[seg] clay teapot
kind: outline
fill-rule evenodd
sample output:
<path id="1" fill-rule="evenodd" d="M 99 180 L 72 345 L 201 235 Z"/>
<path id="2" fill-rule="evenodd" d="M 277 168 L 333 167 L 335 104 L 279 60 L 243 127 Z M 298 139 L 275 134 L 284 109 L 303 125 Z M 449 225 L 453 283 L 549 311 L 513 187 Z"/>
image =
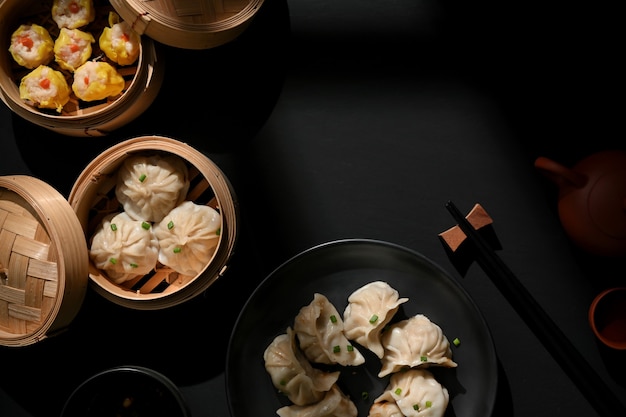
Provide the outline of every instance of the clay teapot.
<path id="1" fill-rule="evenodd" d="M 545 157 L 538 157 L 534 165 L 543 174 L 558 186 L 558 214 L 564 230 L 575 244 L 585 251 L 595 255 L 617 257 L 626 256 L 626 151 L 613 150 L 597 152 L 585 158 L 570 168 Z"/>

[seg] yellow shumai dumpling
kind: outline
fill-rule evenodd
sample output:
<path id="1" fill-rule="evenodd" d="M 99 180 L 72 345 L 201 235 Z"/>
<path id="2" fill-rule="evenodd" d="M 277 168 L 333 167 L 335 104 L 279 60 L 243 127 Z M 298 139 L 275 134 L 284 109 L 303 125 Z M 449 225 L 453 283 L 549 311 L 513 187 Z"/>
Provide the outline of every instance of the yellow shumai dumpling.
<path id="1" fill-rule="evenodd" d="M 54 0 L 53 2 L 51 11 L 53 20 L 56 22 L 58 27 L 61 28 L 75 29 L 86 25 L 94 21 L 95 17 L 95 9 L 93 4 L 93 0 Z"/>
<path id="2" fill-rule="evenodd" d="M 122 92 L 125 86 L 125 81 L 113 66 L 103 61 L 88 61 L 75 70 L 72 89 L 77 97 L 81 100 L 86 101 L 92 101 L 101 100 L 118 95 Z"/>
<path id="3" fill-rule="evenodd" d="M 92 48 L 91 44 L 96 42 L 92 34 L 76 29 L 61 28 L 60 33 L 55 41 L 54 46 L 55 60 L 63 70 L 65 69 L 73 72 L 90 58 L 92 53 Z"/>
<path id="4" fill-rule="evenodd" d="M 124 21 L 120 21 L 119 16 L 112 11 L 109 15 L 109 27 L 105 27 L 99 39 L 99 45 L 101 49 L 110 60 L 120 65 L 132 65 L 138 58 L 140 53 L 141 41 L 140 36 L 136 31 L 131 28 L 129 24 Z"/>
<path id="5" fill-rule="evenodd" d="M 56 109 L 60 113 L 63 107 L 69 100 L 71 91 L 68 84 L 62 73 L 44 65 L 41 65 L 22 78 L 19 88 L 20 96 L 23 100 L 28 100 L 34 103 L 34 105 L 40 108 Z"/>
<path id="6" fill-rule="evenodd" d="M 12 34 L 9 50 L 15 61 L 20 65 L 30 69 L 36 68 L 40 65 L 46 65 L 52 60 L 54 43 L 48 31 L 42 26 L 35 24 L 28 25 L 23 23 Z"/>

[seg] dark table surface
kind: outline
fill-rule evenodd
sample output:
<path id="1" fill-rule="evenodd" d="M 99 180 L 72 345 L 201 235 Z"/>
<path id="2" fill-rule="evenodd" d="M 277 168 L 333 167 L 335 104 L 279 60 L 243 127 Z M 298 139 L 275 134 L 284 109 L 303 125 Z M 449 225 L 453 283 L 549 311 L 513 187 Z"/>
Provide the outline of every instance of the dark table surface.
<path id="1" fill-rule="evenodd" d="M 11 114 L 6 105 L 0 108 L 0 175 L 29 174 L 45 180 L 67 196 L 84 165 L 110 145 L 135 136 L 151 133 L 175 137 L 205 152 L 230 178 L 241 207 L 240 233 L 235 256 L 226 275 L 199 297 L 163 311 L 136 311 L 117 306 L 89 290 L 80 312 L 66 332 L 22 349 L 0 347 L 0 417 L 56 416 L 72 390 L 90 375 L 116 365 L 144 365 L 165 374 L 180 387 L 195 417 L 229 417 L 224 376 L 226 349 L 233 324 L 246 299 L 265 276 L 296 254 L 318 244 L 346 238 L 369 238 L 395 243 L 423 254 L 454 276 L 473 298 L 489 326 L 498 355 L 499 383 L 494 416 L 596 416 L 596 411 L 479 266 L 474 263 L 463 277 L 453 266 L 437 237 L 454 223 L 444 204 L 451 199 L 464 213 L 480 202 L 494 219 L 494 227 L 503 248 L 498 254 L 617 396 L 626 399 L 626 352 L 612 351 L 597 343 L 587 323 L 588 304 L 601 289 L 626 283 L 624 259 L 594 257 L 575 247 L 563 231 L 556 210 L 556 187 L 534 169 L 535 158 L 545 155 L 569 166 L 597 151 L 625 147 L 616 107 L 624 66 L 617 57 L 623 36 L 616 12 L 599 5 L 562 9 L 553 2 L 526 2 L 378 1 L 268 0 L 246 32 L 230 44 L 204 51 L 186 51 L 164 46 L 159 50 L 166 61 L 166 78 L 157 99 L 141 117 L 103 138 L 72 138 L 40 128 Z M 201 85 L 186 89 L 190 62 L 201 75 Z"/>

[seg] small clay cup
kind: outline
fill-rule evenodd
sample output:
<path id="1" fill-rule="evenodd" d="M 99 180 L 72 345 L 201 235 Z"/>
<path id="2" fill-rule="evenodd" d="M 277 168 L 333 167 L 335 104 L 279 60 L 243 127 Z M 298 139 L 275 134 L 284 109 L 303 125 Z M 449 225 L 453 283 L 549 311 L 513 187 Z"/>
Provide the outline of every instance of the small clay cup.
<path id="1" fill-rule="evenodd" d="M 611 348 L 619 350 L 626 350 L 626 287 L 613 287 L 605 290 L 598 294 L 591 303 L 589 310 L 589 321 L 591 328 L 598 339 L 605 345 Z"/>

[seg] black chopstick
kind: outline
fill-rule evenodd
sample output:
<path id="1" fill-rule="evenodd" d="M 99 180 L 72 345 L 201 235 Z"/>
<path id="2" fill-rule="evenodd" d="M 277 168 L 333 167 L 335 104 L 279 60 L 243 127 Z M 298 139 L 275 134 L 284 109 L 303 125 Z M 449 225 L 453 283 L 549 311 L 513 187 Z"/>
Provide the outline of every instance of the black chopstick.
<path id="1" fill-rule="evenodd" d="M 557 326 L 480 234 L 475 229 L 452 202 L 448 200 L 446 207 L 468 239 L 476 249 L 476 261 L 483 269 L 509 302 L 576 385 L 581 392 L 600 415 L 608 417 L 626 416 L 626 407 L 616 396 L 603 380 Z"/>

